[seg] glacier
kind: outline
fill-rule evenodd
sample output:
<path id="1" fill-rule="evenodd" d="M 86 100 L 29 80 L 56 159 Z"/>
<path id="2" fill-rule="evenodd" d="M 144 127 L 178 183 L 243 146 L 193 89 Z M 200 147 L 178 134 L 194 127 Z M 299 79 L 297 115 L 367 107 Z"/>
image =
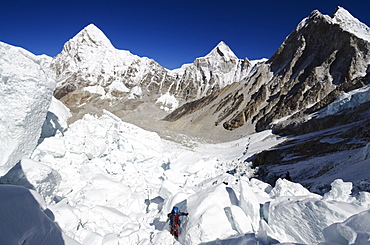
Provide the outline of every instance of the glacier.
<path id="1" fill-rule="evenodd" d="M 63 132 L 57 131 L 55 136 L 46 138 L 38 145 L 29 159 L 25 158 L 21 161 L 23 175 L 16 171 L 11 171 L 0 180 L 24 186 L 27 179 L 37 193 L 43 217 L 46 209 L 51 212 L 54 220 L 60 228 L 65 244 L 163 244 L 246 244 L 293 243 L 315 244 L 336 241 L 330 234 L 341 234 L 337 227 L 342 224 L 347 225 L 348 219 L 355 220 L 370 208 L 370 194 L 362 191 L 358 197 L 351 196 L 352 183 L 339 180 L 333 182 L 331 191 L 323 196 L 312 193 L 299 184 L 283 179 L 277 180 L 275 188 L 253 177 L 253 170 L 246 165 L 248 158 L 254 153 L 277 144 L 285 139 L 275 137 L 269 130 L 234 141 L 216 144 L 207 144 L 188 139 L 190 145 L 186 146 L 160 138 L 156 133 L 146 131 L 136 126 L 123 122 L 111 113 L 105 111 L 101 117 L 87 115 L 73 123 Z M 190 214 L 182 223 L 182 232 L 177 241 L 169 234 L 167 216 L 174 205 Z M 365 224 L 359 223 L 360 227 L 357 231 L 353 231 L 346 241 L 361 239 L 370 233 Z M 54 114 L 63 114 L 65 110 L 63 104 L 57 104 L 53 106 Z M 227 174 L 228 170 L 234 170 L 233 174 Z"/>
<path id="2" fill-rule="evenodd" d="M 51 57 L 43 56 L 37 56 L 21 48 L 16 47 L 0 42 L 0 133 L 0 175 L 4 175 L 8 171 L 21 159 L 30 155 L 37 144 L 41 131 L 41 127 L 45 120 L 46 116 L 56 84 L 54 74 L 44 64 L 50 62 Z"/>

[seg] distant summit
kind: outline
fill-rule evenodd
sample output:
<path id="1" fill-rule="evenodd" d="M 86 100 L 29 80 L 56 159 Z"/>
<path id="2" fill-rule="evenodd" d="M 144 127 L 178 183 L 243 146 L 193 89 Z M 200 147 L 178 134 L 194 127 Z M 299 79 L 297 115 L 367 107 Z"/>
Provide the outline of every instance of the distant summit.
<path id="1" fill-rule="evenodd" d="M 70 40 L 69 39 L 69 43 L 71 42 L 77 44 L 82 44 L 90 46 L 98 46 L 108 48 L 114 48 L 110 41 L 102 31 L 97 27 L 93 24 L 89 24 L 74 37 Z"/>
<path id="2" fill-rule="evenodd" d="M 233 60 L 238 60 L 237 56 L 234 53 L 230 48 L 225 42 L 221 41 L 211 52 L 204 57 L 204 58 L 208 58 L 213 57 L 211 58 L 217 57 L 217 56 L 221 58 L 225 61 L 227 62 Z"/>
<path id="3" fill-rule="evenodd" d="M 370 41 L 370 29 L 367 25 L 363 23 L 353 16 L 345 9 L 341 7 L 337 7 L 336 11 L 334 13 L 332 18 L 334 22 L 335 23 L 339 24 L 343 30 L 347 31 L 365 40 Z"/>

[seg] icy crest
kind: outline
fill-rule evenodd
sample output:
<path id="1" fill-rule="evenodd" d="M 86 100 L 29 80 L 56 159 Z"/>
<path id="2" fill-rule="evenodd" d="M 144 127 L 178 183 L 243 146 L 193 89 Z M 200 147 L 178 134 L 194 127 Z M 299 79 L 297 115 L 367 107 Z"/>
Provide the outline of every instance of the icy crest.
<path id="1" fill-rule="evenodd" d="M 178 84 L 187 83 L 188 81 L 202 81 L 200 86 L 194 82 L 194 86 L 197 90 L 197 98 L 207 95 L 211 86 L 217 86 L 218 88 L 222 88 L 234 82 L 238 82 L 248 74 L 252 67 L 250 62 L 246 57 L 244 60 L 237 58 L 231 49 L 222 41 L 205 56 L 197 58 L 192 64 L 187 64 L 172 72 L 172 74 L 177 74 L 182 76 Z"/>
<path id="2" fill-rule="evenodd" d="M 101 48 L 114 48 L 110 41 L 102 31 L 97 27 L 93 24 L 90 24 L 82 30 L 75 36 L 69 41 L 71 42 L 78 43 L 90 46 L 101 46 Z"/>
<path id="3" fill-rule="evenodd" d="M 211 52 L 204 57 L 205 58 L 211 58 L 217 60 L 221 59 L 226 62 L 228 62 L 234 60 L 238 60 L 237 56 L 235 55 L 231 49 L 227 46 L 225 42 L 221 41 Z"/>
<path id="4" fill-rule="evenodd" d="M 323 19 L 329 23 L 338 24 L 343 30 L 351 33 L 362 39 L 367 40 L 365 41 L 370 41 L 370 29 L 367 25 L 363 23 L 353 16 L 347 10 L 342 7 L 338 6 L 332 17 L 327 15 L 323 15 L 320 11 L 316 10 L 312 11 L 309 17 L 305 18 L 297 25 L 296 31 L 300 30 L 311 22 L 319 19 Z"/>
<path id="5" fill-rule="evenodd" d="M 370 28 L 365 24 L 360 21 L 356 18 L 351 15 L 347 10 L 341 7 L 338 7 L 335 12 L 332 19 L 334 23 L 336 23 L 340 25 L 342 29 L 351 33 L 367 41 L 370 41 Z"/>
<path id="6" fill-rule="evenodd" d="M 107 91 L 113 90 L 118 87 L 124 87 L 122 80 L 124 75 L 129 76 L 132 84 L 138 84 L 148 72 L 149 68 L 155 69 L 156 63 L 148 58 L 136 56 L 128 51 L 116 49 L 102 31 L 94 25 L 90 24 L 65 44 L 62 52 L 53 59 L 52 66 L 56 71 L 59 86 L 67 80 L 72 79 L 76 84 L 76 77 L 84 82 L 81 86 L 99 86 L 99 88 L 94 88 L 98 91 L 103 91 L 103 95 L 105 95 L 104 87 L 113 84 Z M 127 88 L 123 88 L 125 91 Z"/>
<path id="7" fill-rule="evenodd" d="M 101 30 L 94 25 L 90 24 L 66 43 L 65 43 L 63 51 L 57 56 L 56 61 L 72 62 L 79 68 L 87 69 L 87 71 L 93 74 L 102 71 L 102 70 L 107 72 L 114 69 L 114 65 L 119 65 L 116 63 L 121 63 L 122 65 L 129 64 L 135 59 L 140 58 L 137 56 L 132 54 L 128 51 L 120 50 L 115 49 L 109 40 Z"/>

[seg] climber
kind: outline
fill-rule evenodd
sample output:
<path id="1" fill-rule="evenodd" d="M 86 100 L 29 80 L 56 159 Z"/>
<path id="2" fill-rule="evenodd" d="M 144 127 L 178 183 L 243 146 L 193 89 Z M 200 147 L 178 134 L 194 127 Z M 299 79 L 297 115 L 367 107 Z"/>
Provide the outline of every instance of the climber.
<path id="1" fill-rule="evenodd" d="M 289 171 L 288 170 L 285 174 L 285 179 L 289 181 L 292 181 L 291 178 Z"/>
<path id="2" fill-rule="evenodd" d="M 179 217 L 182 216 L 188 216 L 188 213 L 183 212 L 179 212 L 179 211 L 178 207 L 174 206 L 171 212 L 171 213 L 168 214 L 168 218 L 170 221 L 170 232 L 177 240 L 179 233 L 180 220 Z"/>

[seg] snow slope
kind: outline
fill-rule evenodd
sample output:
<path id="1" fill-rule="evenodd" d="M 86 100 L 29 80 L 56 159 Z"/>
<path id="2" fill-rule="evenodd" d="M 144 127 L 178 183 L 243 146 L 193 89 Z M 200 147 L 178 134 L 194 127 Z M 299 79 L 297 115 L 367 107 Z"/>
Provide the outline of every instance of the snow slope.
<path id="1" fill-rule="evenodd" d="M 235 141 L 219 144 L 201 144 L 191 140 L 192 147 L 187 147 L 162 139 L 155 133 L 145 131 L 135 126 L 123 122 L 110 113 L 106 112 L 99 118 L 88 115 L 72 124 L 64 133 L 58 131 L 54 137 L 45 138 L 32 154 L 32 160 L 24 158 L 21 162 L 21 172 L 13 170 L 0 179 L 16 184 L 31 186 L 40 193 L 64 234 L 83 244 L 211 244 L 216 241 L 221 244 L 267 244 L 273 242 L 290 242 L 310 244 L 333 240 L 332 233 L 340 234 L 340 230 L 331 226 L 337 223 L 346 226 L 350 217 L 354 219 L 370 208 L 370 193 L 363 193 L 356 198 L 350 196 L 352 184 L 338 180 L 332 183 L 332 191 L 323 196 L 311 193 L 299 184 L 280 179 L 273 188 L 269 185 L 251 177 L 254 171 L 248 167 L 247 160 L 254 153 L 282 142 L 268 131 Z M 190 214 L 187 218 L 182 219 L 182 232 L 177 242 L 168 232 L 167 215 L 174 205 Z M 348 240 L 359 239 L 370 234 L 370 230 L 365 223 L 357 223 L 361 227 L 352 232 Z"/>
<path id="2" fill-rule="evenodd" d="M 18 225 L 13 232 L 18 231 L 17 235 L 2 235 L 8 241 L 14 240 L 23 241 L 27 229 L 31 229 L 36 240 L 43 231 L 54 239 L 63 239 L 65 244 L 214 244 L 267 244 L 271 243 L 334 244 L 344 244 L 355 241 L 365 241 L 370 234 L 370 229 L 362 219 L 370 208 L 370 194 L 362 191 L 358 197 L 350 196 L 352 183 L 337 180 L 332 183 L 332 190 L 323 196 L 311 193 L 299 184 L 279 179 L 274 188 L 252 177 L 254 173 L 248 164 L 249 158 L 255 153 L 273 146 L 284 140 L 266 131 L 231 142 L 216 144 L 204 144 L 188 139 L 188 147 L 161 139 L 156 133 L 148 132 L 120 120 L 109 112 L 105 112 L 101 118 L 88 115 L 72 124 L 64 131 L 57 130 L 54 136 L 46 137 L 33 152 L 31 159 L 23 158 L 20 163 L 0 179 L 0 183 L 4 183 L 23 186 L 38 191 L 36 199 L 40 204 L 22 206 L 19 199 L 8 198 L 11 194 L 8 188 L 1 201 L 11 203 L 2 205 L 1 215 Z M 168 232 L 167 215 L 175 204 L 190 215 L 182 220 L 182 232 L 177 242 Z M 50 108 L 57 117 L 55 124 L 64 125 L 68 112 L 63 105 L 54 101 Z M 19 225 L 28 212 L 32 212 L 32 221 Z M 45 211 L 51 218 L 45 220 Z M 61 230 L 53 229 L 56 223 Z M 41 211 L 31 211 L 31 206 Z M 46 225 L 50 231 L 40 228 Z"/>
<path id="3" fill-rule="evenodd" d="M 20 244 L 25 245 L 44 244 L 63 245 L 61 244 L 77 245 L 77 242 L 63 234 L 57 224 L 52 221 L 53 215 L 50 210 L 46 209 L 41 196 L 37 192 L 21 187 L 9 185 L 0 185 L 0 210 L 1 216 L 0 229 L 1 233 L 0 240 L 0 244 Z M 44 206 L 39 206 L 41 202 Z"/>

